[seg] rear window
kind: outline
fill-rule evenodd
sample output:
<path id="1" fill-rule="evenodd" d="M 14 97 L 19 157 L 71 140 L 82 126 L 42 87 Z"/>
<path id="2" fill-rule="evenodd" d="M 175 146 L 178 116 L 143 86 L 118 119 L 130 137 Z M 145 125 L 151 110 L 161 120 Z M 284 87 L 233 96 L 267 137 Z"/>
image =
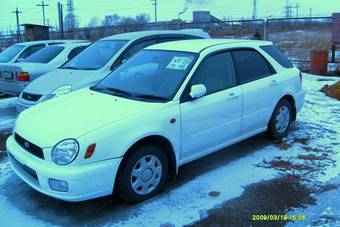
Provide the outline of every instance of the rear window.
<path id="1" fill-rule="evenodd" d="M 14 58 L 17 54 L 25 48 L 25 46 L 23 45 L 14 45 L 4 50 L 4 51 L 0 53 L 0 62 L 3 63 L 8 62 Z"/>
<path id="2" fill-rule="evenodd" d="M 48 63 L 54 59 L 57 55 L 63 51 L 64 47 L 58 46 L 48 46 L 36 52 L 21 62 L 41 63 Z"/>
<path id="3" fill-rule="evenodd" d="M 263 50 L 279 63 L 282 66 L 286 68 L 293 68 L 293 66 L 286 57 L 276 46 L 272 45 L 267 45 L 269 46 L 261 46 L 260 48 Z"/>

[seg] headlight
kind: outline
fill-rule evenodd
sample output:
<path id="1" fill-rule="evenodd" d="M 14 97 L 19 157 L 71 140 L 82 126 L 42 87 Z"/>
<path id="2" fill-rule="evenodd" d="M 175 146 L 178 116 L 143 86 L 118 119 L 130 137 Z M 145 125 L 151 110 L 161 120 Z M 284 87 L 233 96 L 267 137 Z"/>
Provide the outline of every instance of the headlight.
<path id="1" fill-rule="evenodd" d="M 71 92 L 72 90 L 72 86 L 70 85 L 63 85 L 52 92 L 45 97 L 44 101 L 57 97 L 64 95 Z"/>
<path id="2" fill-rule="evenodd" d="M 54 162 L 59 165 L 67 165 L 73 161 L 76 157 L 79 151 L 79 146 L 78 142 L 74 139 L 65 139 L 56 144 L 53 148 L 51 153 L 51 157 Z"/>

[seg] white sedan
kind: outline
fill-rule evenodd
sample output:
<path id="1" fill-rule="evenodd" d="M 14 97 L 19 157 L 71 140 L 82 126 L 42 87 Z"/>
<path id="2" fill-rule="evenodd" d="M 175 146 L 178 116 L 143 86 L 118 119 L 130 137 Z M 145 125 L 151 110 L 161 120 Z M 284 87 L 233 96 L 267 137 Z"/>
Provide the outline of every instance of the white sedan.
<path id="1" fill-rule="evenodd" d="M 257 134 L 266 131 L 271 138 L 280 138 L 286 135 L 290 125 L 303 105 L 304 93 L 301 87 L 301 75 L 271 42 L 235 40 L 189 40 L 159 44 L 146 48 L 128 60 L 95 86 L 50 100 L 21 113 L 18 118 L 12 135 L 7 141 L 7 149 L 13 169 L 19 177 L 35 189 L 49 196 L 68 201 L 80 201 L 107 195 L 115 191 L 126 201 L 135 202 L 150 198 L 162 190 L 168 180 L 177 174 L 179 166 Z"/>

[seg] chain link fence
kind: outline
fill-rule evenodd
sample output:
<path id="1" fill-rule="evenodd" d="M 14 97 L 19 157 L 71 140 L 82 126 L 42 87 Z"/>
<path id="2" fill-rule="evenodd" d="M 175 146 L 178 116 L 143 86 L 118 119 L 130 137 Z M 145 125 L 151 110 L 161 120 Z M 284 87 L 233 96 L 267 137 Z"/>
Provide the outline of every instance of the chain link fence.
<path id="1" fill-rule="evenodd" d="M 198 23 L 185 23 L 165 22 L 141 24 L 128 24 L 112 26 L 105 26 L 90 28 L 82 28 L 62 33 L 52 31 L 48 34 L 50 39 L 78 39 L 95 41 L 96 40 L 108 36 L 121 33 L 137 31 L 171 29 L 169 30 L 186 29 L 202 29 L 210 34 L 214 38 L 230 38 L 253 39 L 263 39 L 273 41 L 288 57 L 296 65 L 303 69 L 308 69 L 310 52 L 312 50 L 331 50 L 332 17 L 312 17 L 308 18 L 279 19 L 255 20 L 241 20 L 221 21 Z M 0 43 L 0 48 L 15 43 L 17 39 L 16 35 L 10 36 L 1 36 Z M 340 59 L 336 59 L 339 63 Z"/>

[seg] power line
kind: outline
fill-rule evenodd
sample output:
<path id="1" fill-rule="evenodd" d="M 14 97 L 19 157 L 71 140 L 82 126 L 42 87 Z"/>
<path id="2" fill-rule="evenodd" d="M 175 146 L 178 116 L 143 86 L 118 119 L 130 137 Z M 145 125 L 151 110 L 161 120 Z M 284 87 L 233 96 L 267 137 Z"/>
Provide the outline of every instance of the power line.
<path id="1" fill-rule="evenodd" d="M 16 14 L 17 31 L 17 41 L 20 42 L 21 42 L 20 28 L 19 25 L 19 14 L 23 13 L 17 9 L 19 8 L 17 6 L 15 11 L 13 11 L 11 12 Z"/>
<path id="2" fill-rule="evenodd" d="M 157 3 L 158 5 L 157 0 L 149 0 L 153 3 L 151 4 L 154 5 L 155 20 L 156 23 L 157 21 Z"/>
<path id="3" fill-rule="evenodd" d="M 38 4 L 35 6 L 42 7 L 43 19 L 43 24 L 45 27 L 45 7 L 48 7 L 49 5 L 44 3 L 44 2 L 43 0 L 41 4 Z"/>

